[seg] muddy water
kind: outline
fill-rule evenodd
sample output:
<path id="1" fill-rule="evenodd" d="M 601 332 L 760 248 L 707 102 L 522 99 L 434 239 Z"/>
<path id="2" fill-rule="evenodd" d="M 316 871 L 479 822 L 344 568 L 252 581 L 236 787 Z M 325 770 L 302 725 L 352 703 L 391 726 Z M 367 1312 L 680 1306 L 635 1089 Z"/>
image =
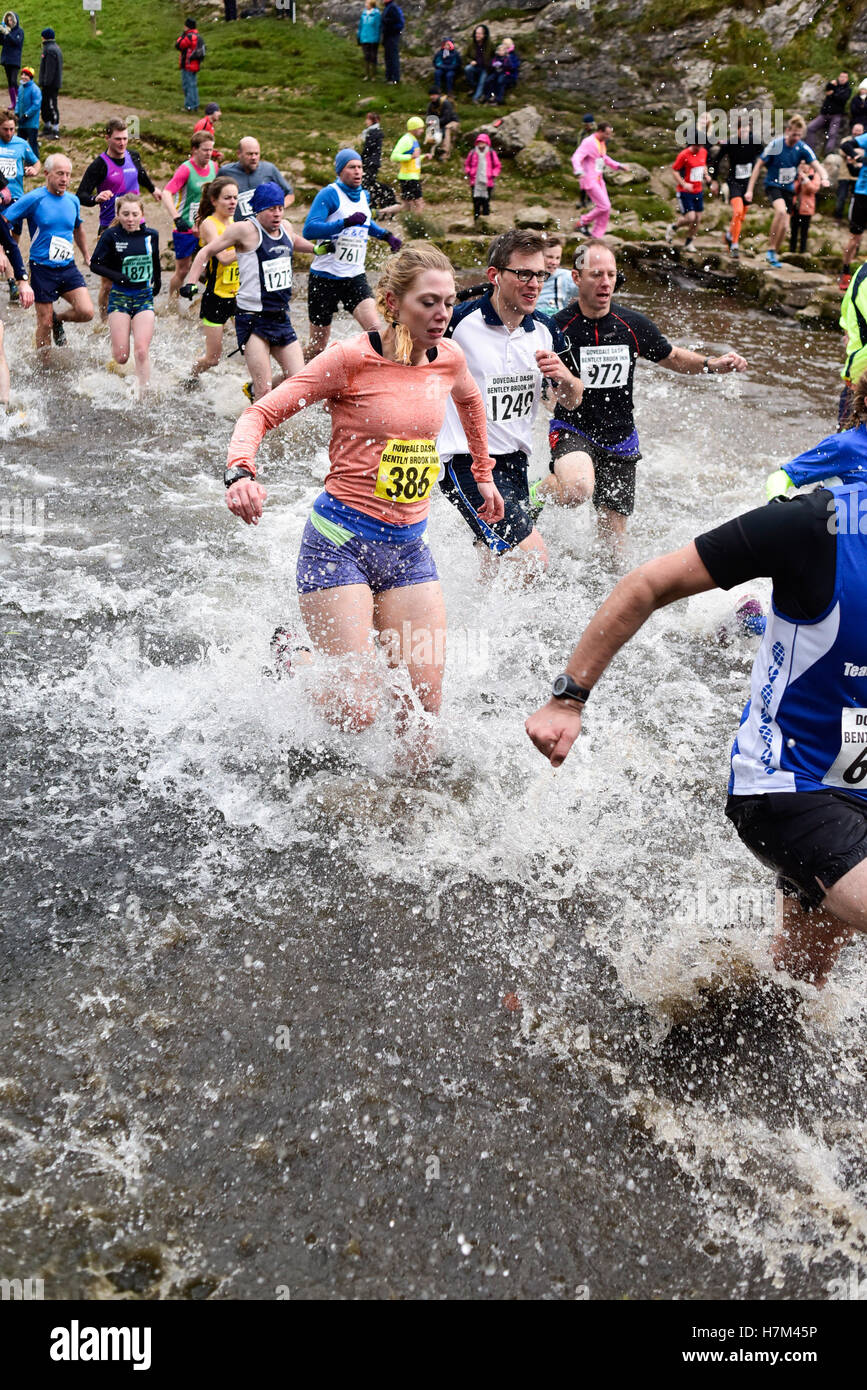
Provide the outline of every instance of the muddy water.
<path id="1" fill-rule="evenodd" d="M 272 627 L 298 613 L 293 581 L 298 539 L 325 470 L 328 418 L 311 409 L 263 447 L 271 503 L 264 524 L 250 532 L 227 517 L 219 478 L 231 424 L 243 402 L 236 357 L 191 397 L 180 392 L 196 333 L 176 318 L 158 320 L 155 399 L 137 405 L 128 382 L 105 375 L 106 338 L 72 329 L 66 365 L 45 379 L 30 371 L 30 329 L 6 313 L 17 403 L 2 437 L 2 536 L 3 932 L 0 942 L 0 1276 L 44 1278 L 46 1297 L 297 1298 L 366 1297 L 822 1297 L 866 1257 L 864 950 L 850 948 L 822 997 L 806 989 L 798 1007 L 767 965 L 774 904 L 768 876 L 742 850 L 722 815 L 728 747 L 747 688 L 752 646 L 714 641 L 732 600 L 714 593 L 656 615 L 595 691 L 584 741 L 556 775 L 531 748 L 521 726 L 614 577 L 587 516 L 545 511 L 540 524 L 554 558 L 543 587 L 482 586 L 460 517 L 437 499 L 429 526 L 454 629 L 437 766 L 414 780 L 393 763 L 388 723 L 355 740 L 330 731 L 308 703 L 305 681 L 275 683 L 262 676 Z M 840 342 L 699 293 L 629 285 L 622 295 L 682 344 L 742 350 L 752 364 L 747 378 L 683 380 L 656 367 L 641 368 L 637 390 L 644 457 L 629 554 L 637 562 L 761 501 L 766 472 L 833 428 Z"/>

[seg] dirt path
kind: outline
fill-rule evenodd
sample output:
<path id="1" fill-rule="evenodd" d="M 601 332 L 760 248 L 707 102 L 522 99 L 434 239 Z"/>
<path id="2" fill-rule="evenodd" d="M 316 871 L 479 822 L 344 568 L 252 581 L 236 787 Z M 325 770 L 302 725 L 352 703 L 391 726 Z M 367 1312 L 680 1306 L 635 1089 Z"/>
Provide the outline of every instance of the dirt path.
<path id="1" fill-rule="evenodd" d="M 110 117 L 118 115 L 130 115 L 116 102 L 104 102 L 66 97 L 61 93 L 59 104 L 62 132 L 90 127 L 106 122 Z M 137 109 L 136 113 L 140 118 L 152 115 L 152 113 Z"/>

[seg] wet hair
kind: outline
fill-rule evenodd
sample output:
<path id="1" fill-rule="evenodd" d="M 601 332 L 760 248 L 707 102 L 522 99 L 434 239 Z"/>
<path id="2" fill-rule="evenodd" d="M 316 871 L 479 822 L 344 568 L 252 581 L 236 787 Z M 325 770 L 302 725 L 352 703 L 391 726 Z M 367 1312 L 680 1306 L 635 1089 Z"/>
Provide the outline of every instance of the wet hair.
<path id="1" fill-rule="evenodd" d="M 512 229 L 494 238 L 489 247 L 488 256 L 488 265 L 501 270 L 507 268 L 509 260 L 514 252 L 529 253 L 543 253 L 547 244 L 546 238 L 539 231 Z"/>
<path id="2" fill-rule="evenodd" d="M 366 113 L 368 118 L 372 118 L 372 123 L 379 123 L 380 119 L 379 113 L 370 110 Z"/>
<path id="3" fill-rule="evenodd" d="M 396 360 L 402 364 L 409 364 L 412 352 L 412 339 L 408 329 L 396 319 L 395 313 L 387 304 L 386 295 L 390 291 L 398 302 L 404 297 L 420 274 L 429 269 L 454 275 L 454 268 L 444 253 L 434 246 L 405 247 L 387 262 L 376 289 L 376 305 L 385 322 L 395 329 L 396 349 Z"/>
<path id="4" fill-rule="evenodd" d="M 842 428 L 846 430 L 862 424 L 867 424 L 867 372 L 864 372 L 853 385 L 851 398 L 848 411 L 842 423 Z"/>
<path id="5" fill-rule="evenodd" d="M 613 129 L 612 123 L 601 119 L 597 124 L 596 129 L 597 133 L 600 133 L 606 130 Z"/>
<path id="6" fill-rule="evenodd" d="M 198 150 L 205 142 L 214 142 L 214 135 L 210 132 L 203 130 L 194 133 L 191 138 L 190 144 L 191 150 Z"/>
<path id="7" fill-rule="evenodd" d="M 579 271 L 583 270 L 588 252 L 594 248 L 601 248 L 609 252 L 615 259 L 616 266 L 616 258 L 613 249 L 601 238 L 590 238 L 580 244 L 576 250 L 573 260 L 573 267 Z"/>
<path id="8" fill-rule="evenodd" d="M 200 228 L 206 218 L 213 215 L 217 201 L 224 190 L 228 186 L 238 187 L 237 181 L 232 177 L 225 174 L 217 177 L 203 186 L 199 206 L 195 220 L 196 226 Z"/>
<path id="9" fill-rule="evenodd" d="M 121 131 L 125 131 L 128 129 L 127 122 L 121 118 L 117 117 L 111 119 L 106 123 L 105 130 L 106 138 L 110 138 L 113 133 Z"/>

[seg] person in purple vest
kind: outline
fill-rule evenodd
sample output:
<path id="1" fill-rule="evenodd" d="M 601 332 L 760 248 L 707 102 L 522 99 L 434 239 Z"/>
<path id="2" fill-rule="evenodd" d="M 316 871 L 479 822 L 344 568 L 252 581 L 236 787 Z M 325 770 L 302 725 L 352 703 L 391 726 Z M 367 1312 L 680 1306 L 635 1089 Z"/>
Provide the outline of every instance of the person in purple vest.
<path id="1" fill-rule="evenodd" d="M 129 135 L 126 121 L 117 117 L 109 120 L 105 128 L 107 149 L 87 167 L 76 194 L 82 206 L 99 206 L 99 222 L 100 234 L 114 221 L 116 199 L 121 194 L 140 194 L 142 186 L 149 191 L 158 203 L 161 199 L 161 192 L 154 185 L 136 153 L 129 150 Z M 102 277 L 99 294 L 98 305 L 101 319 L 106 320 L 111 281 Z"/>

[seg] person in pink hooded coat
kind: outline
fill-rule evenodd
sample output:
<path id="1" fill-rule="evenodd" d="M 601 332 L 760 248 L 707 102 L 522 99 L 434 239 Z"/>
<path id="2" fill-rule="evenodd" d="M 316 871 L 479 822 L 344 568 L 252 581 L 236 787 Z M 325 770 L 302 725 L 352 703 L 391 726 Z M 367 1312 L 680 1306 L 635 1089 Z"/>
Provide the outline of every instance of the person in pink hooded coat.
<path id="1" fill-rule="evenodd" d="M 476 137 L 475 145 L 468 155 L 465 162 L 465 172 L 470 184 L 473 203 L 474 220 L 490 213 L 490 199 L 494 184 L 501 172 L 501 163 L 498 156 L 492 147 L 490 137 L 483 132 Z"/>
<path id="2" fill-rule="evenodd" d="M 625 166 L 612 159 L 607 153 L 607 142 L 614 132 L 612 126 L 606 122 L 600 122 L 595 131 L 583 139 L 572 156 L 572 168 L 580 182 L 580 186 L 590 199 L 593 206 L 591 211 L 583 215 L 575 224 L 575 231 L 588 232 L 593 237 L 603 237 L 607 230 L 610 217 L 611 205 L 604 178 L 604 166 L 619 170 Z"/>

